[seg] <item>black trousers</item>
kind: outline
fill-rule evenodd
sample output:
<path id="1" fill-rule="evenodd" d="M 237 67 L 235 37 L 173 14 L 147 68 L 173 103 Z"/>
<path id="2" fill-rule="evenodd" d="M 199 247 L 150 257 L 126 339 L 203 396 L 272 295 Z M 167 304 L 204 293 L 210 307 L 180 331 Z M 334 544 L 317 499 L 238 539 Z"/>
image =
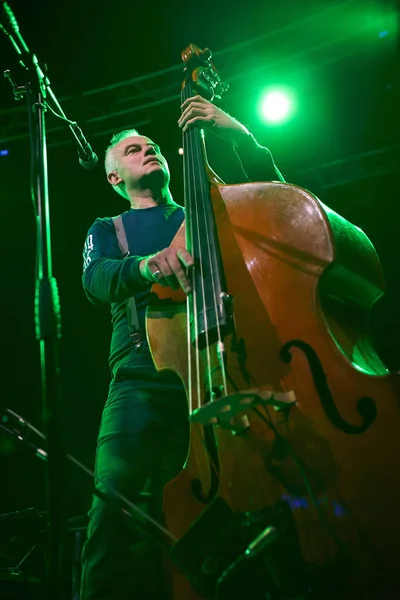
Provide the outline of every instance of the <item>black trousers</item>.
<path id="1" fill-rule="evenodd" d="M 121 493 L 156 520 L 162 523 L 162 501 L 164 485 L 177 474 L 185 462 L 189 440 L 189 427 L 187 401 L 183 386 L 175 374 L 157 373 L 151 362 L 150 354 L 146 349 L 143 355 L 134 357 L 118 368 L 110 385 L 108 397 L 102 416 L 96 455 L 95 482 L 103 491 L 109 486 Z M 80 600 L 165 600 L 168 596 L 162 573 L 162 550 L 150 539 L 136 529 L 120 511 L 94 495 L 91 510 L 86 542 L 82 554 L 82 574 Z"/>

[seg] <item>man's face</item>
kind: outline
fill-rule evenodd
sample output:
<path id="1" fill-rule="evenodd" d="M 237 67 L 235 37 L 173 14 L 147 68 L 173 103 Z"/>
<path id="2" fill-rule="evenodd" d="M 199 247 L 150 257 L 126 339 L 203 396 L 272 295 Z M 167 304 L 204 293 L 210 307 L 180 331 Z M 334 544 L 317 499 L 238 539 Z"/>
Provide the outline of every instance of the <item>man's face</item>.
<path id="1" fill-rule="evenodd" d="M 126 138 L 117 144 L 113 149 L 117 167 L 113 172 L 108 175 L 108 180 L 114 185 L 124 182 L 127 190 L 131 189 L 162 188 L 169 184 L 170 174 L 166 159 L 162 155 L 160 149 L 153 141 L 144 136 L 132 136 Z"/>

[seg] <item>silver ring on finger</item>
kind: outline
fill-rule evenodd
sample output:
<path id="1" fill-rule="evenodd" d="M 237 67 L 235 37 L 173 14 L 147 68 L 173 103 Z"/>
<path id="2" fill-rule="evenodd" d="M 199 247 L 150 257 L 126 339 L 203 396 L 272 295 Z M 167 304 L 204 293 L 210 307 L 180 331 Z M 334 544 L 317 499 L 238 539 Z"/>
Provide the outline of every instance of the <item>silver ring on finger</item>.
<path id="1" fill-rule="evenodd" d="M 160 270 L 155 270 L 157 271 L 152 272 L 152 276 L 154 280 L 157 280 L 158 278 L 161 274 Z"/>

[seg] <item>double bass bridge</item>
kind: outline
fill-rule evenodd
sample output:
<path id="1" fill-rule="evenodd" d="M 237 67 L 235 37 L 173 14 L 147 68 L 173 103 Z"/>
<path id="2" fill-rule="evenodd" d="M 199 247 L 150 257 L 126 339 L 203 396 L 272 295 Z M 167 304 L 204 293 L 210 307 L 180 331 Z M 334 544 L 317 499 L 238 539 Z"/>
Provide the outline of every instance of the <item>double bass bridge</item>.
<path id="1" fill-rule="evenodd" d="M 231 430 L 233 434 L 239 434 L 245 431 L 249 426 L 249 421 L 245 411 L 259 406 L 269 406 L 278 411 L 289 410 L 296 402 L 296 397 L 294 391 L 282 392 L 277 392 L 269 390 L 250 389 L 230 394 L 224 396 L 210 401 L 201 407 L 194 410 L 190 416 L 190 421 L 204 425 L 218 425 L 222 428 Z"/>

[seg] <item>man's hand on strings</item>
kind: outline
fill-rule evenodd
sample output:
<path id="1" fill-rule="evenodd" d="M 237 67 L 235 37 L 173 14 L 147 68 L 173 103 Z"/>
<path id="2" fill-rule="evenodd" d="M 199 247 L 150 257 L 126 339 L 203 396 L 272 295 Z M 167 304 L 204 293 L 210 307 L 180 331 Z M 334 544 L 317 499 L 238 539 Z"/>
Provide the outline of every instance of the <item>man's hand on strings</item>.
<path id="1" fill-rule="evenodd" d="M 147 257 L 140 262 L 139 267 L 142 277 L 152 283 L 156 283 L 174 289 L 181 287 L 187 295 L 192 291 L 192 287 L 187 275 L 186 269 L 191 269 L 194 265 L 193 259 L 186 249 L 182 248 L 175 249 L 169 247 L 153 255 Z"/>
<path id="2" fill-rule="evenodd" d="M 177 123 L 185 132 L 191 127 L 195 126 L 211 130 L 215 134 L 233 144 L 238 144 L 242 141 L 250 136 L 249 131 L 241 123 L 219 108 L 198 94 L 197 96 L 186 99 L 182 106 L 182 113 Z"/>

